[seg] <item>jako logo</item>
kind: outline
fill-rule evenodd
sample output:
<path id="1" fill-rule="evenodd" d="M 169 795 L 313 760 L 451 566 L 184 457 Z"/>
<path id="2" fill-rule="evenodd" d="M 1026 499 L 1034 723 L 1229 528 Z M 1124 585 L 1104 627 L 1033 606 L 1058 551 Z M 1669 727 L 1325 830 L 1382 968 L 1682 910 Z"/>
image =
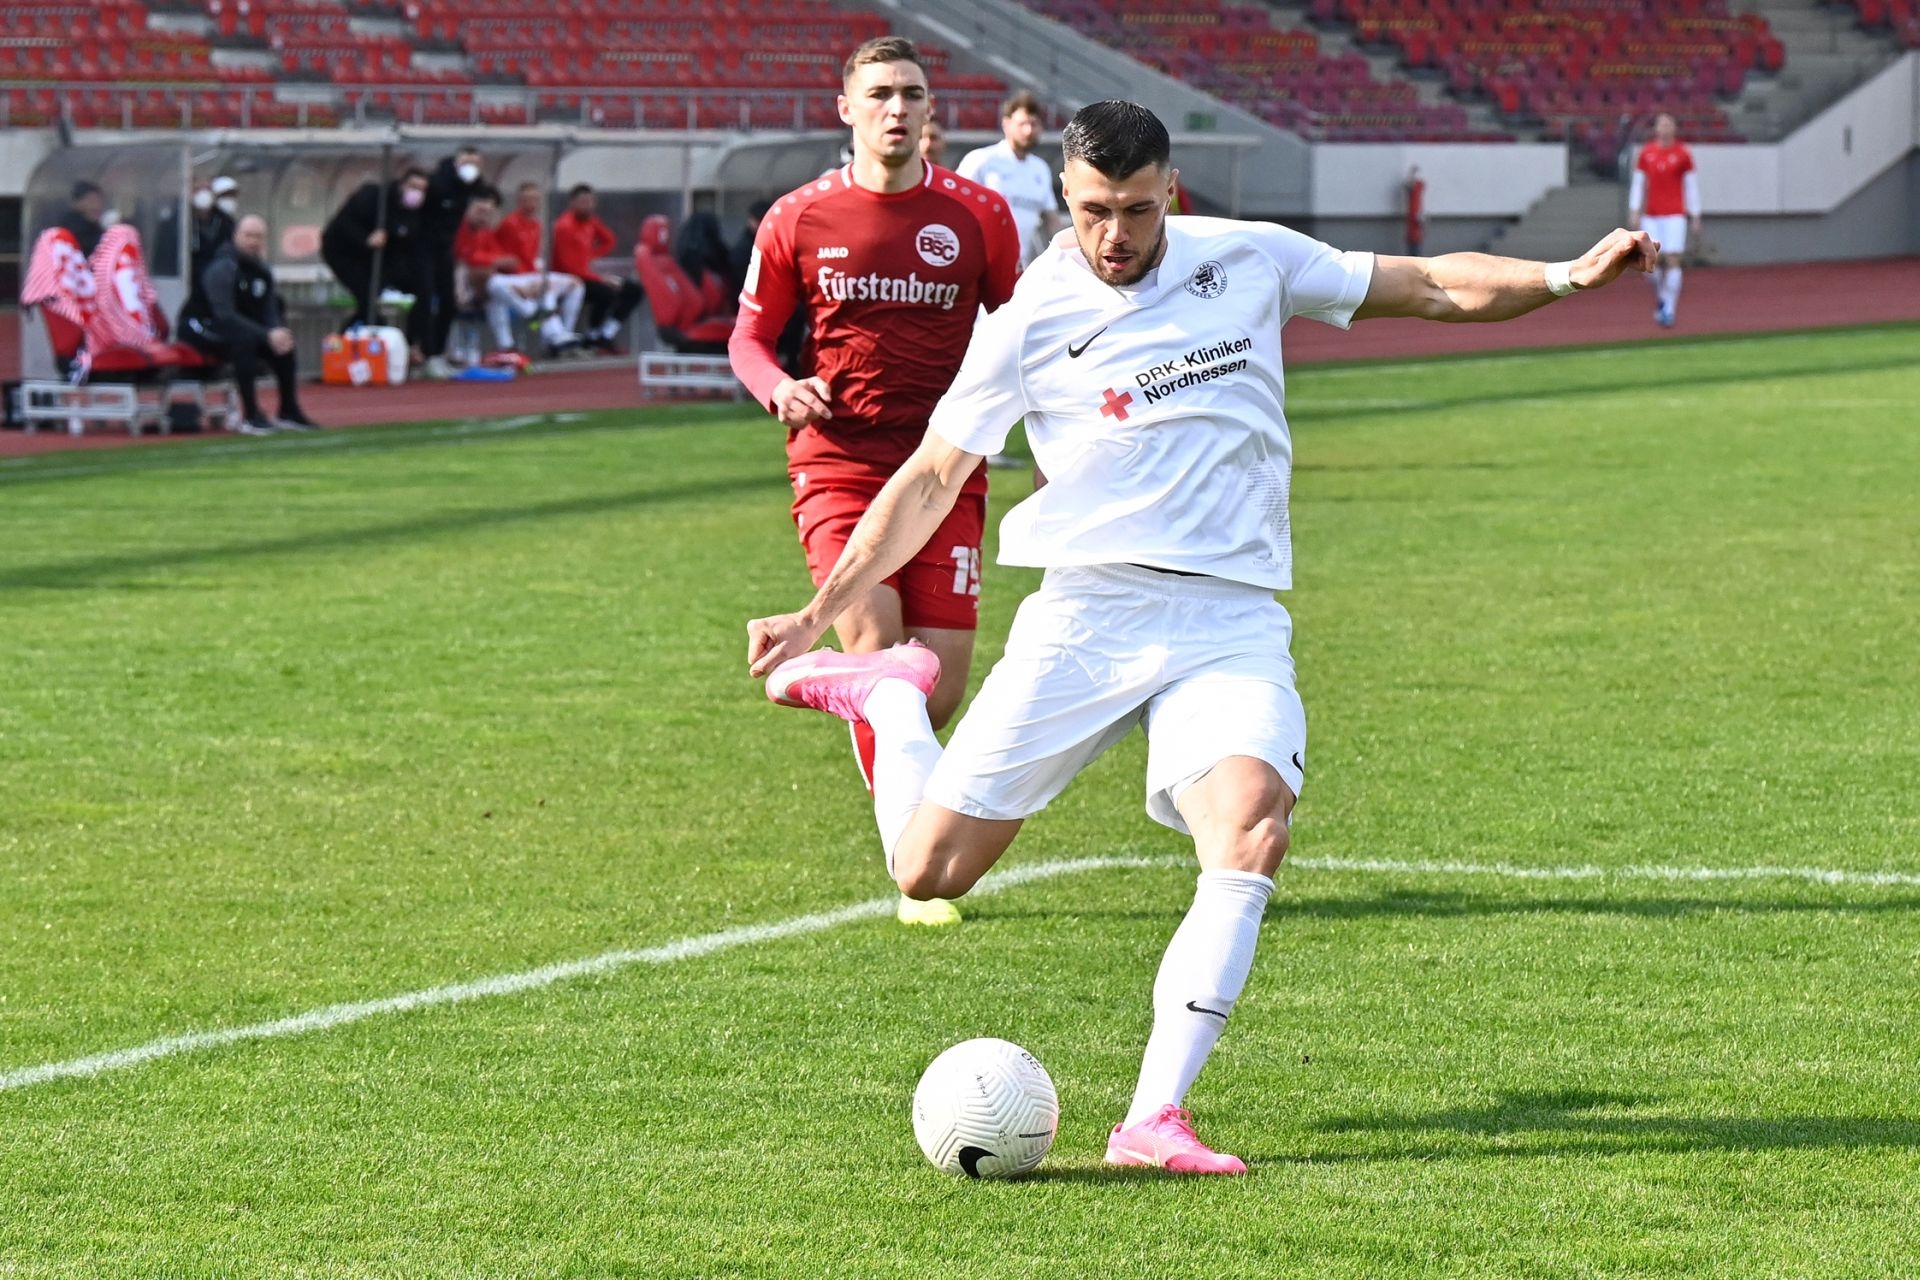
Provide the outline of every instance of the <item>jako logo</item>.
<path id="1" fill-rule="evenodd" d="M 922 259 L 931 266 L 942 267 L 951 265 L 957 258 L 960 250 L 959 238 L 954 231 L 942 224 L 931 224 L 920 229 L 916 236 L 915 247 Z"/>
<path id="2" fill-rule="evenodd" d="M 849 257 L 849 249 L 845 247 L 820 247 L 817 252 L 817 259 L 844 259 Z"/>

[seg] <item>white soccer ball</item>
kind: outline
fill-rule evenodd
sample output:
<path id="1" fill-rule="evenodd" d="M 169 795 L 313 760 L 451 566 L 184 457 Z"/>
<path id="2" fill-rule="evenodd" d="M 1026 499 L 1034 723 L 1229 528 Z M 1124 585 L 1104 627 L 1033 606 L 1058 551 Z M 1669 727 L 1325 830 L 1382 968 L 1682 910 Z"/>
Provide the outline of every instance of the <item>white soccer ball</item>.
<path id="1" fill-rule="evenodd" d="M 1053 1083 L 1037 1059 L 1017 1045 L 997 1038 L 980 1038 L 959 1043 L 939 1055 L 925 1070 L 913 1097 L 913 1127 L 917 1141 L 930 1163 L 945 1173 L 973 1178 L 1013 1178 L 1032 1171 L 1051 1148 L 1058 1126 L 1058 1099 Z"/>

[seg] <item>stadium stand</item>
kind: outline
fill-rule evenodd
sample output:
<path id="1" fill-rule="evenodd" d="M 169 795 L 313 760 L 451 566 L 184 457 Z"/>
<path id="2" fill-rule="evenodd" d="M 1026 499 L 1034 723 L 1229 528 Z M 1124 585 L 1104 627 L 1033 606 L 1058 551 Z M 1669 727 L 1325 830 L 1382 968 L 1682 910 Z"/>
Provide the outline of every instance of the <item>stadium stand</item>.
<path id="1" fill-rule="evenodd" d="M 1920 49 L 1920 0 L 1851 0 L 1851 6 L 1857 14 L 1859 24 L 1864 30 L 1889 33 L 1904 49 Z"/>
<path id="2" fill-rule="evenodd" d="M 76 127 L 328 125 L 354 119 L 450 124 L 521 124 L 544 120 L 648 128 L 834 128 L 838 122 L 827 94 L 846 49 L 889 28 L 887 18 L 817 0 L 582 0 L 563 9 L 539 0 L 28 0 L 0 11 L 0 125 L 43 126 L 65 114 Z M 1223 0 L 1027 0 L 1032 9 L 1308 139 L 1332 141 L 1484 141 L 1562 137 L 1587 154 L 1594 170 L 1609 173 L 1625 138 L 1658 109 L 1674 112 L 1687 139 L 1742 141 L 1728 110 L 1751 76 L 1781 70 L 1786 50 L 1759 13 L 1731 11 L 1728 0 L 1298 0 L 1252 5 Z M 992 128 L 1002 81 L 953 68 L 945 51 L 925 46 L 949 126 Z M 1920 48 L 1920 0 L 1833 0 L 1879 40 Z"/>
<path id="3" fill-rule="evenodd" d="M 822 0 L 583 0 L 559 14 L 549 0 L 411 0 L 407 4 L 333 0 L 30 0 L 0 13 L 0 81 L 16 82 L 0 98 L 0 124 L 34 128 L 66 116 L 77 127 L 332 125 L 347 119 L 395 119 L 413 123 L 525 124 L 544 119 L 654 128 L 837 128 L 832 99 L 819 91 L 835 82 L 847 50 L 889 27 L 878 15 L 840 10 Z M 950 126 L 991 128 L 1005 86 L 998 78 L 953 69 L 944 50 L 922 46 L 939 84 Z"/>
<path id="4" fill-rule="evenodd" d="M 1219 0 L 1028 0 L 1029 7 L 1271 122 L 1320 141 L 1446 140 L 1451 141 L 1508 141 L 1512 133 L 1471 129 L 1463 107 L 1422 102 L 1411 82 L 1376 80 L 1363 57 L 1322 58 L 1314 32 L 1277 28 L 1266 10 L 1229 5 Z"/>
<path id="5" fill-rule="evenodd" d="M 1622 143 L 1622 126 L 1662 110 L 1674 114 L 1684 136 L 1694 141 L 1743 142 L 1722 106 L 1738 95 L 1750 71 L 1779 71 L 1785 50 L 1758 14 L 1733 15 L 1723 0 L 1447 0 L 1417 4 L 1409 0 L 1313 0 L 1315 20 L 1350 26 L 1361 43 L 1394 47 L 1404 68 L 1439 71 L 1455 95 L 1488 97 L 1516 128 L 1531 134 L 1566 138 L 1589 153 L 1598 169 L 1610 166 Z"/>

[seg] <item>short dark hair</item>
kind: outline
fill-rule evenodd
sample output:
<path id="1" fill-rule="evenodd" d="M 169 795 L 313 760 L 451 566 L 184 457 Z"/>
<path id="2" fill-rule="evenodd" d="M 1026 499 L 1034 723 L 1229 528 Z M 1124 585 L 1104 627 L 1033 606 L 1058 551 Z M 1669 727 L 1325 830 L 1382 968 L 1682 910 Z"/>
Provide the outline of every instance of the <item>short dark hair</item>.
<path id="1" fill-rule="evenodd" d="M 541 189 L 541 185 L 538 181 L 528 180 L 519 184 L 515 193 L 523 193 L 529 189 L 537 191 Z"/>
<path id="2" fill-rule="evenodd" d="M 469 204 L 485 202 L 497 205 L 502 203 L 502 193 L 490 184 L 482 182 L 477 184 L 467 200 Z"/>
<path id="3" fill-rule="evenodd" d="M 899 61 L 910 62 L 925 71 L 925 64 L 911 40 L 902 36 L 884 36 L 868 40 L 853 51 L 843 66 L 843 82 L 850 80 L 857 68 L 866 65 Z"/>
<path id="4" fill-rule="evenodd" d="M 426 170 L 418 166 L 409 166 L 400 176 L 398 182 L 402 184 L 416 177 L 431 182 L 431 174 Z"/>
<path id="5" fill-rule="evenodd" d="M 104 190 L 97 184 L 87 180 L 79 180 L 74 183 L 70 192 L 70 201 L 75 203 L 90 196 L 99 195 L 104 197 Z"/>
<path id="6" fill-rule="evenodd" d="M 1122 178 L 1150 165 L 1169 166 L 1172 146 L 1165 125 L 1146 107 L 1128 101 L 1110 100 L 1090 104 L 1076 112 L 1061 135 L 1064 161 L 1080 160 L 1109 178 Z"/>
<path id="7" fill-rule="evenodd" d="M 1024 112 L 1043 117 L 1045 113 L 1044 108 L 1038 96 L 1030 90 L 1022 89 L 1013 93 L 1005 99 L 1001 107 L 1000 117 L 1004 120 L 1020 112 Z"/>
<path id="8" fill-rule="evenodd" d="M 580 182 L 571 187 L 568 192 L 569 202 L 583 194 L 593 194 L 595 190 L 590 183 Z"/>

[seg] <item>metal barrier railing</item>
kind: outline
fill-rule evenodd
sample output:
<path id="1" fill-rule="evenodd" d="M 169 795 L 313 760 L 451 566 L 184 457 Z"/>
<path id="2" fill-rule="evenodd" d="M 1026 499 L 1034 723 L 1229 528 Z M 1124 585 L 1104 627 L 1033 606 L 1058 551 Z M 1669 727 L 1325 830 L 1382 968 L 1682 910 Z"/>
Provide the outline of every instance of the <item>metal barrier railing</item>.
<path id="1" fill-rule="evenodd" d="M 378 84 L 231 84 L 157 81 L 69 82 L 0 79 L 0 128 L 65 126 L 69 128 L 350 127 L 392 124 L 517 125 L 548 123 L 670 129 L 779 130 L 840 127 L 832 89 L 688 89 L 618 85 L 541 86 Z M 977 89 L 935 91 L 936 114 L 949 128 L 991 127 L 998 121 L 999 91 Z"/>

